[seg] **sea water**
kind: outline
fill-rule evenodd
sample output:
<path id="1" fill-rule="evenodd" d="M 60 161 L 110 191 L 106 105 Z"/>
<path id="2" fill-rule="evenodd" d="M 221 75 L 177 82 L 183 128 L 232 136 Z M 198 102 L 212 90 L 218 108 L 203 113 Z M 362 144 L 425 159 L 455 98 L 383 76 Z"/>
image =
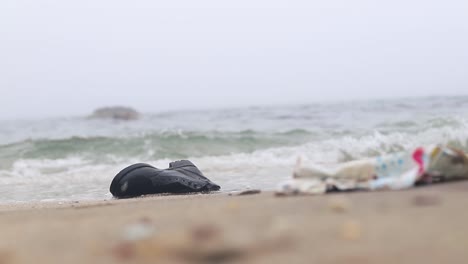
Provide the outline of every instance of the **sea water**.
<path id="1" fill-rule="evenodd" d="M 109 186 L 116 173 L 128 165 L 139 162 L 145 162 L 164 169 L 172 160 L 191 159 L 209 179 L 220 185 L 224 191 L 242 190 L 247 188 L 272 189 L 289 177 L 299 155 L 306 162 L 332 167 L 342 162 L 404 151 L 420 146 L 438 143 L 448 144 L 468 151 L 468 97 L 432 97 L 427 98 L 404 98 L 387 100 L 317 103 L 294 105 L 154 113 L 144 113 L 141 119 L 136 121 L 125 121 L 90 119 L 86 117 L 68 117 L 37 120 L 18 120 L 0 121 L 0 202 L 81 200 L 110 199 Z"/>

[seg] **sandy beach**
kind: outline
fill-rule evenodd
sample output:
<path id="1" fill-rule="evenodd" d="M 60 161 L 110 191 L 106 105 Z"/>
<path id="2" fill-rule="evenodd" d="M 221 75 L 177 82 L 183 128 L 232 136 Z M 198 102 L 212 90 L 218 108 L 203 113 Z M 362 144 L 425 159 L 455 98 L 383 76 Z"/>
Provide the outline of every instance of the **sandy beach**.
<path id="1" fill-rule="evenodd" d="M 134 199 L 90 202 L 42 203 L 32 203 L 0 206 L 0 264 L 21 263 L 466 263 L 468 256 L 468 214 L 466 208 L 468 199 L 468 182 L 456 182 L 396 192 L 346 193 L 318 196 L 277 197 L 268 192 L 243 196 L 223 194 L 176 196 L 157 196 Z"/>
<path id="2" fill-rule="evenodd" d="M 0 264 L 151 264 L 156 263 L 225 264 L 468 264 L 468 0 L 428 1 L 278 1 L 257 0 L 239 1 L 150 1 L 118 1 L 0 0 Z"/>

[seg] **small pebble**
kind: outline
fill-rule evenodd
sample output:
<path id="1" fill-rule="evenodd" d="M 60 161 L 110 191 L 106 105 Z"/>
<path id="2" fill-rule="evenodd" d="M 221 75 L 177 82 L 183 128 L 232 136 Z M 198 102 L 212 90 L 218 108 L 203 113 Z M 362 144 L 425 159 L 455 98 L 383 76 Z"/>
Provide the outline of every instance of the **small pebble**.
<path id="1" fill-rule="evenodd" d="M 134 245 L 128 242 L 123 242 L 119 244 L 113 249 L 113 253 L 116 257 L 117 258 L 121 260 L 129 260 L 135 257 L 136 254 Z"/>
<path id="2" fill-rule="evenodd" d="M 240 208 L 239 203 L 235 202 L 236 201 L 232 201 L 227 204 L 227 208 L 234 211 L 238 210 Z"/>
<path id="3" fill-rule="evenodd" d="M 123 238 L 128 241 L 133 241 L 142 240 L 151 237 L 154 233 L 154 228 L 152 224 L 151 225 L 151 220 L 147 218 L 143 218 L 137 223 L 136 223 L 126 226 L 123 232 Z"/>
<path id="4" fill-rule="evenodd" d="M 0 264 L 8 264 L 12 262 L 12 256 L 11 252 L 3 250 L 0 250 Z"/>
<path id="5" fill-rule="evenodd" d="M 237 194 L 238 196 L 249 195 L 260 194 L 261 192 L 261 190 L 257 189 L 252 189 L 250 190 L 246 190 L 241 192 Z"/>
<path id="6" fill-rule="evenodd" d="M 361 236 L 361 226 L 359 222 L 358 221 L 350 220 L 349 220 L 342 225 L 341 230 L 341 237 L 346 240 L 354 241 L 359 239 Z"/>
<path id="7" fill-rule="evenodd" d="M 204 226 L 199 226 L 194 228 L 191 233 L 192 233 L 192 237 L 194 241 L 201 242 L 205 242 L 210 241 L 220 236 L 221 232 L 220 229 L 213 225 L 202 225 Z"/>
<path id="8" fill-rule="evenodd" d="M 328 206 L 331 211 L 338 213 L 344 213 L 350 210 L 351 208 L 351 204 L 350 200 L 344 197 L 334 197 L 329 200 Z"/>
<path id="9" fill-rule="evenodd" d="M 441 199 L 439 196 L 431 195 L 419 195 L 414 197 L 413 196 L 412 203 L 413 205 L 418 206 L 433 206 L 437 205 L 441 203 Z"/>

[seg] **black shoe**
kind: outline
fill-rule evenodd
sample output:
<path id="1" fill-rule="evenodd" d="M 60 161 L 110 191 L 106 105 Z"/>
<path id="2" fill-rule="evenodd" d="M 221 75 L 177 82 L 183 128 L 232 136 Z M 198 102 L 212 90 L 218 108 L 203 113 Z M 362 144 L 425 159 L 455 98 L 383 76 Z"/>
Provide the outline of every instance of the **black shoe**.
<path id="1" fill-rule="evenodd" d="M 129 166 L 118 173 L 113 180 L 110 187 L 110 191 L 116 198 L 126 198 L 139 196 L 147 194 L 170 193 L 178 194 L 185 193 L 219 191 L 220 187 L 209 180 L 202 173 L 193 163 L 187 160 L 171 162 L 168 169 L 158 169 L 148 164 L 140 163 Z"/>

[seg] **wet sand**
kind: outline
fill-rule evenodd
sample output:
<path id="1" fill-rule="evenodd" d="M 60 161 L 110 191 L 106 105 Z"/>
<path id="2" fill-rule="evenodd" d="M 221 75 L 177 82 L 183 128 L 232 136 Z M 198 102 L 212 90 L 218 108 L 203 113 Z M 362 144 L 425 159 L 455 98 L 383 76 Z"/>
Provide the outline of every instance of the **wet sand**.
<path id="1" fill-rule="evenodd" d="M 456 182 L 395 192 L 346 193 L 318 196 L 276 197 L 272 192 L 242 196 L 222 194 L 177 196 L 161 196 L 122 200 L 36 204 L 0 205 L 0 264 L 19 263 L 393 263 L 468 263 L 468 182 Z"/>

